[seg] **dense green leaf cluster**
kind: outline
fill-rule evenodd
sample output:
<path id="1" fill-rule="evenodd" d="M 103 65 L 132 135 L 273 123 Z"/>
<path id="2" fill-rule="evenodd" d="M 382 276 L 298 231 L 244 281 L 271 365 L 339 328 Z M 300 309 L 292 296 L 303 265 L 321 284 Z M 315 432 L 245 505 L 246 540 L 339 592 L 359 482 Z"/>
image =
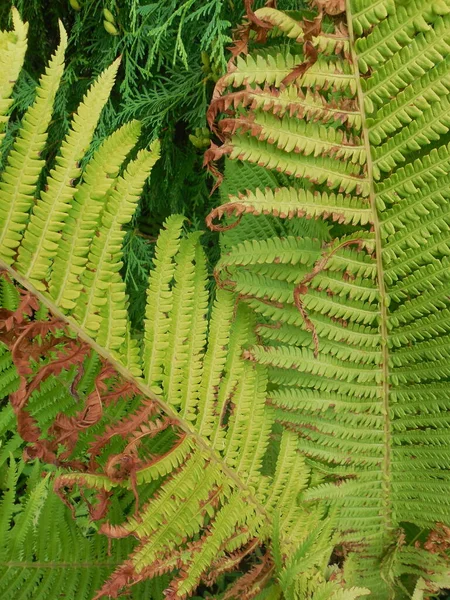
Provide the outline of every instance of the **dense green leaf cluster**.
<path id="1" fill-rule="evenodd" d="M 14 596 L 21 576 L 36 575 L 29 583 L 29 597 L 41 581 L 44 597 L 54 577 L 80 573 L 83 566 L 66 557 L 66 550 L 55 544 L 48 555 L 24 552 L 26 534 L 34 545 L 47 532 L 49 512 L 55 499 L 46 486 L 51 478 L 64 503 L 77 507 L 85 502 L 91 519 L 99 522 L 98 533 L 118 542 L 117 558 L 127 552 L 120 539 L 134 540 L 126 559 L 108 574 L 104 547 L 84 531 L 79 544 L 94 561 L 92 581 L 76 591 L 80 598 L 90 597 L 94 586 L 99 588 L 95 597 L 116 597 L 130 587 L 171 572 L 165 596 L 182 599 L 193 594 L 201 582 L 211 588 L 219 584 L 224 575 L 246 561 L 241 573 L 222 584 L 225 596 L 257 595 L 269 581 L 273 598 L 281 597 L 284 582 L 296 581 L 297 564 L 310 544 L 309 527 L 316 527 L 321 543 L 301 572 L 307 589 L 322 591 L 326 599 L 338 598 L 343 584 L 334 571 L 325 569 L 332 553 L 332 529 L 322 505 L 306 511 L 297 501 L 311 474 L 297 451 L 297 438 L 288 431 L 279 433 L 269 461 L 265 459 L 273 427 L 272 410 L 266 406 L 266 370 L 243 359 L 244 345 L 256 342 L 253 318 L 245 305 L 237 306 L 234 294 L 218 290 L 209 318 L 206 259 L 199 233 L 183 234 L 183 215 L 170 216 L 158 238 L 148 285 L 143 338 L 132 335 L 125 284 L 121 276 L 125 225 L 132 217 L 145 181 L 159 154 L 157 142 L 132 154 L 141 129 L 135 120 L 114 131 L 84 160 L 120 64 L 115 60 L 90 87 L 74 114 L 51 168 L 44 171 L 45 187 L 37 188 L 38 179 L 46 164 L 41 157 L 60 79 L 67 38 L 61 26 L 61 41 L 39 84 L 35 100 L 27 110 L 1 175 L 0 250 L 2 266 L 43 302 L 40 307 L 5 278 L 2 282 L 1 322 L 5 368 L 1 381 L 12 402 L 0 416 L 7 436 L 13 408 L 19 432 L 28 443 L 27 457 L 37 456 L 62 469 L 36 484 L 42 467 L 36 462 L 17 522 L 8 515 L 16 495 L 14 457 L 4 497 L 5 507 L 4 535 L 13 544 L 20 544 L 16 562 L 3 564 L 5 595 Z M 14 10 L 15 31 L 5 42 L 20 64 L 27 29 Z M 275 530 L 278 568 L 286 571 L 281 582 L 272 581 L 275 568 L 269 547 Z M 300 544 L 292 562 L 286 563 L 285 556 Z M 31 528 L 32 519 L 39 519 L 43 531 Z M 6 68 L 0 74 L 8 84 L 12 77 Z M 17 450 L 18 435 L 12 435 L 10 444 Z M 64 564 L 60 571 L 51 569 L 54 561 Z M 138 510 L 132 511 L 129 499 L 134 498 Z M 30 345 L 25 353 L 21 347 L 25 339 Z M 16 77 L 20 65 L 11 62 Z M 365 591 L 354 589 L 351 598 Z M 108 577 L 99 587 L 99 576 Z M 76 340 L 67 325 L 80 337 Z"/>

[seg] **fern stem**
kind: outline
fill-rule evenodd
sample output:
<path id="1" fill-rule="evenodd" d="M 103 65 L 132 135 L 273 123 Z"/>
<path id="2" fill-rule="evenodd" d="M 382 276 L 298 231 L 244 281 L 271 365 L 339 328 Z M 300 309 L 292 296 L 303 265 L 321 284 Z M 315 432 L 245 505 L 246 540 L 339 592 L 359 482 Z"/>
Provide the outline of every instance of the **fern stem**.
<path id="1" fill-rule="evenodd" d="M 65 323 L 80 339 L 88 343 L 95 352 L 107 360 L 125 380 L 133 383 L 144 396 L 154 401 L 164 413 L 171 418 L 178 428 L 194 439 L 198 447 L 206 453 L 211 461 L 219 465 L 224 474 L 235 483 L 236 488 L 244 492 L 247 499 L 254 505 L 256 510 L 268 521 L 269 513 L 256 497 L 253 490 L 245 483 L 239 477 L 216 452 L 200 434 L 162 399 L 154 393 L 142 379 L 134 377 L 129 370 L 114 358 L 111 353 L 92 339 L 74 319 L 65 314 L 47 297 L 38 291 L 28 279 L 0 259 L 0 271 L 5 271 L 24 288 L 33 294 L 61 323 Z"/>
<path id="2" fill-rule="evenodd" d="M 377 274 L 380 302 L 380 331 L 382 351 L 382 361 L 381 365 L 382 375 L 381 391 L 382 395 L 382 411 L 384 423 L 384 448 L 382 472 L 382 488 L 384 511 L 384 518 L 383 547 L 389 546 L 394 531 L 392 513 L 392 493 L 391 488 L 392 484 L 391 467 L 391 436 L 392 438 L 389 404 L 389 354 L 387 320 L 388 314 L 388 297 L 385 283 L 382 253 L 382 242 L 380 221 L 377 209 L 373 172 L 373 165 L 367 124 L 365 112 L 364 97 L 356 52 L 351 7 L 351 0 L 346 0 L 347 23 L 350 41 L 351 57 L 355 76 L 357 93 L 362 122 L 362 129 L 361 134 L 365 145 L 367 161 L 367 175 L 370 187 L 369 192 L 370 204 L 373 215 L 372 220 L 374 231 Z"/>

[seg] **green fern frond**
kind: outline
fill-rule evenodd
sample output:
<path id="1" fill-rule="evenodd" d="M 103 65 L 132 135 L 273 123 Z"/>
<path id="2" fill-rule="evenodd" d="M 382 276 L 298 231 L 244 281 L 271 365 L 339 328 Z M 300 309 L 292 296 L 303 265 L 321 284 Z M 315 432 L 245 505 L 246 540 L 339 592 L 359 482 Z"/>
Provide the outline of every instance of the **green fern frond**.
<path id="1" fill-rule="evenodd" d="M 47 130 L 52 116 L 54 99 L 59 86 L 64 66 L 64 55 L 67 44 L 67 36 L 64 28 L 60 25 L 61 43 L 42 77 L 36 92 L 36 100 L 28 109 L 22 121 L 22 127 L 18 134 L 7 159 L 7 164 L 0 182 L 0 201 L 2 208 L 2 213 L 0 217 L 0 243 L 3 248 L 9 248 L 10 257 L 9 264 L 14 261 L 15 254 L 23 235 L 23 231 L 28 218 L 28 214 L 33 204 L 34 190 L 42 168 L 46 162 L 41 157 L 47 137 Z"/>
<path id="2" fill-rule="evenodd" d="M 83 180 L 76 192 L 63 231 L 50 280 L 50 293 L 56 303 L 66 309 L 73 309 L 83 287 L 82 281 L 92 240 L 92 232 L 98 229 L 102 212 L 107 208 L 103 205 L 107 201 L 108 195 L 123 162 L 136 143 L 140 130 L 138 122 L 131 122 L 113 133 L 100 147 L 89 162 L 83 175 Z"/>
<path id="3" fill-rule="evenodd" d="M 273 150 L 269 144 L 258 144 L 252 137 L 237 136 L 229 150 L 230 159 L 246 160 L 264 167 L 280 171 L 298 178 L 304 178 L 313 183 L 319 184 L 326 183 L 332 190 L 337 188 L 342 192 L 352 192 L 356 190 L 357 193 L 367 197 L 369 190 L 369 183 L 361 174 L 360 167 L 351 163 L 347 164 L 328 157 L 323 157 L 317 160 L 308 156 L 286 153 L 281 150 Z"/>
<path id="4" fill-rule="evenodd" d="M 209 214 L 208 225 L 220 231 L 223 217 L 223 254 L 214 272 L 220 286 L 233 291 L 257 314 L 257 342 L 243 351 L 247 360 L 267 367 L 269 376 L 268 401 L 276 421 L 298 438 L 299 449 L 318 478 L 302 495 L 305 502 L 327 502 L 339 511 L 338 525 L 341 541 L 350 548 L 344 569 L 347 584 L 369 588 L 375 598 L 405 598 L 405 576 L 412 594 L 416 581 L 423 579 L 434 593 L 433 575 L 448 571 L 448 551 L 442 552 L 432 568 L 419 541 L 413 548 L 411 530 L 432 531 L 450 523 L 446 471 L 449 459 L 447 412 L 450 345 L 448 258 L 450 254 L 447 189 L 449 180 L 448 107 L 450 9 L 446 2 L 348 0 L 344 11 L 350 39 L 350 57 L 317 45 L 318 57 L 299 53 L 300 25 L 270 8 L 261 11 L 287 46 L 252 50 L 246 58 L 237 57 L 217 87 L 210 114 L 224 135 L 223 147 L 209 151 L 208 161 L 225 155 L 299 178 L 297 186 L 262 184 L 246 188 L 246 183 L 227 191 L 224 203 Z M 266 239 L 247 238 L 246 215 L 256 220 L 272 218 L 275 226 L 306 217 L 328 223 L 333 240 L 329 244 L 303 236 L 293 237 L 267 232 Z M 325 85 L 319 73 L 337 68 L 354 81 L 336 84 L 336 70 Z M 299 107 L 311 98 L 322 111 Z M 346 116 L 349 106 L 360 115 L 350 123 Z M 335 142 L 333 162 L 328 156 L 327 141 Z M 325 11 L 340 13 L 337 6 L 318 3 Z M 330 117 L 342 107 L 342 121 Z M 336 16 L 336 36 L 342 32 Z M 307 43 L 316 44 L 313 34 Z"/>
<path id="5" fill-rule="evenodd" d="M 11 459 L 7 472 L 7 478 L 1 501 L 2 547 L 0 553 L 0 591 L 4 600 L 13 600 L 19 597 L 32 600 L 45 600 L 49 598 L 62 596 L 90 600 L 98 587 L 107 575 L 118 563 L 125 548 L 118 549 L 115 545 L 108 553 L 107 542 L 99 537 L 84 535 L 80 523 L 74 521 L 58 497 L 51 489 L 49 472 L 45 477 L 42 469 L 36 461 L 27 479 L 27 488 L 24 493 L 19 495 L 18 479 L 24 476 L 24 464 Z M 150 591 L 141 585 L 131 592 L 133 598 Z"/>
<path id="6" fill-rule="evenodd" d="M 358 138 L 351 137 L 344 131 L 325 127 L 313 122 L 308 122 L 300 120 L 294 120 L 289 116 L 278 118 L 268 111 L 260 112 L 256 111 L 249 120 L 244 117 L 240 117 L 229 122 L 225 119 L 220 122 L 221 132 L 227 132 L 228 127 L 234 132 L 239 131 L 244 132 L 249 131 L 261 141 L 266 141 L 270 144 L 275 144 L 277 148 L 287 153 L 294 152 L 308 156 L 312 154 L 316 157 L 321 156 L 330 156 L 342 159 L 351 163 L 364 164 L 366 159 L 364 146 Z"/>
<path id="7" fill-rule="evenodd" d="M 73 130 L 67 139 L 80 145 L 79 153 L 65 145 L 45 191 L 21 227 L 26 232 L 15 248 L 16 263 L 11 269 L 8 246 L 0 246 L 3 267 L 28 290 L 42 289 L 40 309 L 25 291 L 18 298 L 2 283 L 4 340 L 14 352 L 1 354 L 4 391 L 12 388 L 13 361 L 21 373 L 20 389 L 10 396 L 23 433 L 27 415 L 36 420 L 31 446 L 65 468 L 56 478 L 56 491 L 69 504 L 90 513 L 101 535 L 127 543 L 127 557 L 107 579 L 96 579 L 97 597 L 116 597 L 127 588 L 170 571 L 165 596 L 174 600 L 191 596 L 202 581 L 211 587 L 227 570 L 249 568 L 224 591 L 223 597 L 356 598 L 370 593 L 381 600 L 437 591 L 448 583 L 448 436 L 450 328 L 447 211 L 449 168 L 445 56 L 436 48 L 435 27 L 442 39 L 449 9 L 444 1 L 347 0 L 346 27 L 338 12 L 325 34 L 301 40 L 300 24 L 270 8 L 261 13 L 285 44 L 254 50 L 230 63 L 229 72 L 218 82 L 214 109 L 229 112 L 219 124 L 225 136 L 223 148 L 210 147 L 209 160 L 226 156 L 259 166 L 239 169 L 250 178 L 229 186 L 230 199 L 209 218 L 242 217 L 243 228 L 227 221 L 222 234 L 223 254 L 215 269 L 218 290 L 209 320 L 205 256 L 197 233 L 183 237 L 183 216 L 169 217 L 159 238 L 149 282 L 143 341 L 131 334 L 125 285 L 121 278 L 123 225 L 131 219 L 137 197 L 156 156 L 144 149 L 121 175 L 121 164 L 136 140 L 135 124 L 122 131 L 128 141 L 113 153 L 113 174 L 103 147 L 80 184 L 68 189 L 68 176 L 83 177 L 74 161 L 83 158 L 96 124 Z M 13 521 L 8 507 L 1 527 L 18 526 L 11 550 L 22 559 L 35 547 L 29 515 L 46 513 L 46 484 L 36 466 L 31 470 L 23 514 Z M 14 336 L 38 324 L 49 356 L 42 357 L 33 344 L 27 357 L 17 355 Z M 50 367 L 64 380 L 66 400 L 82 385 L 77 401 L 60 411 L 53 379 L 38 380 Z M 291 108 L 290 86 L 322 110 Z M 400 81 L 393 65 L 408 67 L 409 59 L 423 70 Z M 99 112 L 107 91 L 94 88 L 90 100 Z M 343 568 L 330 564 L 335 543 L 345 559 Z M 321 222 L 308 236 L 305 217 Z M 26 583 L 25 594 L 39 583 L 37 577 Z M 48 225 L 37 231 L 40 210 Z M 13 412 L 8 408 L 1 416 L 9 424 Z M 258 104 L 258 93 L 275 98 Z M 16 473 L 10 473 L 10 486 L 17 487 Z M 369 89 L 375 79 L 379 97 Z M 15 592 L 19 576 L 8 584 Z M 28 398 L 35 377 L 39 385 Z M 271 434 L 276 441 L 268 456 Z"/>
<path id="8" fill-rule="evenodd" d="M 194 233 L 188 238 L 181 241 L 179 253 L 176 258 L 177 263 L 174 274 L 175 283 L 173 289 L 172 321 L 170 325 L 168 344 L 168 350 L 165 354 L 164 361 L 164 372 L 162 386 L 166 393 L 168 402 L 175 405 L 180 405 L 185 413 L 190 411 L 186 405 L 187 401 L 194 402 L 198 397 L 199 376 L 201 371 L 201 351 L 206 339 L 206 318 L 208 297 L 206 293 L 206 279 L 205 258 L 201 247 L 198 243 L 199 233 Z"/>
<path id="9" fill-rule="evenodd" d="M 245 57 L 239 56 L 229 73 L 223 76 L 221 85 L 237 87 L 244 85 L 273 85 L 278 88 L 282 81 L 292 72 L 296 65 L 301 64 L 305 58 L 300 54 L 293 54 L 281 50 L 277 53 L 262 53 L 255 56 L 250 54 Z M 315 89 L 330 89 L 355 93 L 355 83 L 353 74 L 347 62 L 338 60 L 330 63 L 320 58 L 307 72 L 302 78 L 302 87 L 311 87 Z"/>
<path id="10" fill-rule="evenodd" d="M 135 211 L 139 196 L 153 166 L 159 156 L 159 146 L 155 143 L 150 150 L 141 150 L 135 160 L 130 162 L 123 176 L 118 178 L 114 187 L 109 189 L 101 219 L 101 224 L 97 235 L 92 242 L 88 258 L 87 267 L 81 277 L 81 284 L 85 292 L 79 296 L 74 312 L 77 321 L 105 347 L 111 350 L 118 350 L 123 342 L 127 326 L 126 301 L 125 285 L 118 272 L 121 267 L 122 245 L 125 233 L 121 226 L 130 221 Z M 114 333 L 108 327 L 111 322 L 115 323 Z M 113 337 L 107 340 L 106 336 L 112 333 Z M 102 307 L 107 312 L 102 316 Z"/>
<path id="11" fill-rule="evenodd" d="M 147 297 L 143 357 L 144 370 L 143 371 L 145 380 L 151 385 L 158 385 L 161 380 L 164 357 L 164 350 L 167 346 L 168 331 L 170 326 L 169 316 L 172 306 L 172 293 L 170 289 L 170 285 L 175 269 L 174 257 L 178 251 L 180 243 L 181 230 L 184 219 L 179 216 L 173 216 L 167 220 L 165 230 L 159 236 L 155 251 L 154 268 L 150 276 Z"/>
<path id="12" fill-rule="evenodd" d="M 270 214 L 282 218 L 305 217 L 311 219 L 321 216 L 325 219 L 330 217 L 334 221 L 341 223 L 356 225 L 366 225 L 371 222 L 372 217 L 370 207 L 362 198 L 317 192 L 314 194 L 306 190 L 291 188 L 279 188 L 275 190 L 258 188 L 253 192 L 249 191 L 239 197 L 230 195 L 228 203 L 212 211 L 208 217 L 207 223 L 211 224 L 213 219 L 220 219 L 224 214 L 228 215 L 255 214 L 253 215 Z"/>

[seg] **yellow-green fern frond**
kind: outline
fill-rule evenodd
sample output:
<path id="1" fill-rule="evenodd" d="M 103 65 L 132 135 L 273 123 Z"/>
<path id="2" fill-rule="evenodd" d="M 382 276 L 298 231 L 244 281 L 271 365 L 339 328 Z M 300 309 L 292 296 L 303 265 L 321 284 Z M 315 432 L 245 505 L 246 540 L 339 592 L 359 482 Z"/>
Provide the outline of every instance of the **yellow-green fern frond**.
<path id="1" fill-rule="evenodd" d="M 28 23 L 23 23 L 17 10 L 13 7 L 12 14 L 14 31 L 0 31 L 0 144 L 5 134 L 5 129 L 9 119 L 9 111 L 13 102 L 11 96 L 14 86 L 21 71 L 27 48 L 27 41 Z"/>
<path id="2" fill-rule="evenodd" d="M 152 168 L 159 156 L 159 144 L 155 143 L 150 150 L 141 150 L 136 159 L 129 163 L 124 174 L 116 180 L 115 185 L 108 190 L 98 233 L 92 241 L 86 268 L 80 278 L 83 291 L 78 298 L 74 313 L 75 317 L 82 327 L 101 344 L 111 350 L 118 350 L 123 342 L 127 324 L 125 284 L 118 272 L 122 266 L 122 245 L 125 232 L 121 227 L 130 221 L 136 209 L 137 203 L 144 184 Z M 109 326 L 114 322 L 114 330 Z"/>
<path id="3" fill-rule="evenodd" d="M 205 283 L 206 275 L 204 267 L 205 259 L 202 249 L 198 241 L 201 234 L 195 233 L 188 238 L 181 241 L 179 252 L 176 257 L 176 265 L 174 275 L 175 283 L 173 287 L 172 320 L 170 326 L 168 340 L 168 347 L 163 361 L 164 371 L 162 382 L 162 386 L 166 393 L 168 402 L 175 405 L 181 405 L 184 411 L 189 412 L 186 404 L 187 400 L 193 403 L 198 397 L 195 391 L 198 386 L 198 371 L 201 366 L 201 355 L 202 347 L 195 348 L 193 337 L 198 336 L 205 344 L 207 297 L 205 290 Z M 186 384 L 190 391 L 184 391 Z"/>
<path id="4" fill-rule="evenodd" d="M 140 132 L 140 126 L 138 122 L 132 122 L 125 125 L 112 134 L 93 155 L 92 159 L 88 164 L 76 192 L 64 227 L 51 274 L 49 291 L 55 302 L 63 308 L 69 310 L 74 308 L 83 288 L 84 273 L 93 239 L 93 233 L 99 230 L 101 217 L 108 199 L 108 195 L 123 162 L 136 143 Z"/>
<path id="5" fill-rule="evenodd" d="M 160 234 L 156 247 L 154 262 L 154 268 L 150 276 L 147 296 L 145 329 L 144 333 L 143 372 L 145 380 L 151 385 L 160 385 L 165 352 L 167 348 L 170 323 L 170 314 L 173 304 L 173 296 L 170 285 L 175 269 L 174 257 L 179 249 L 181 232 L 184 218 L 177 215 L 171 217 L 166 221 L 165 228 Z"/>
<path id="6" fill-rule="evenodd" d="M 50 265 L 56 255 L 62 228 L 67 219 L 68 213 L 76 190 L 75 183 L 81 175 L 80 162 L 83 158 L 89 146 L 103 107 L 107 100 L 115 80 L 119 62 L 117 61 L 102 74 L 87 93 L 73 117 L 70 130 L 62 144 L 55 166 L 50 172 L 45 190 L 40 193 L 40 200 L 34 208 L 20 247 L 16 264 L 18 270 L 26 276 L 30 277 L 39 289 L 45 289 L 42 280 L 47 278 Z"/>
<path id="7" fill-rule="evenodd" d="M 67 44 L 67 34 L 60 23 L 60 31 L 61 41 L 44 74 L 37 89 L 35 101 L 28 109 L 23 119 L 21 127 L 10 152 L 7 158 L 7 165 L 1 177 L 0 186 L 0 245 L 3 257 L 9 256 L 9 263 L 14 262 L 17 249 L 22 239 L 34 198 L 36 185 L 45 161 L 41 156 L 47 139 L 47 131 L 52 115 L 55 96 L 59 86 L 64 67 L 64 55 Z"/>

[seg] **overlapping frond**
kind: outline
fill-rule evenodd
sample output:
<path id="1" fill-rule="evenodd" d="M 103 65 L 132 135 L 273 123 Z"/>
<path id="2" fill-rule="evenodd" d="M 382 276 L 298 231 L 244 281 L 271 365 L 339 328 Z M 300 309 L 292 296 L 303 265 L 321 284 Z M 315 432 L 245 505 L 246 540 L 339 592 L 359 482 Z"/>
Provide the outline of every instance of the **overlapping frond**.
<path id="1" fill-rule="evenodd" d="M 43 600 L 59 597 L 78 598 L 82 600 L 90 600 L 100 585 L 132 548 L 132 544 L 126 539 L 120 546 L 116 544 L 109 551 L 107 540 L 83 528 L 83 517 L 74 520 L 65 506 L 53 491 L 49 473 L 45 474 L 42 466 L 36 460 L 27 474 L 24 462 L 10 459 L 9 466 L 4 465 L 4 488 L 0 502 L 1 514 L 2 547 L 0 553 L 0 590 L 4 600 L 14 600 L 19 597 L 32 600 Z M 139 598 L 144 594 L 151 598 L 152 588 L 148 582 L 136 587 L 132 592 L 132 598 Z"/>
<path id="2" fill-rule="evenodd" d="M 143 150 L 123 169 L 123 165 L 136 143 L 141 129 L 137 121 L 126 124 L 106 139 L 82 170 L 81 165 L 92 139 L 101 111 L 109 96 L 119 64 L 118 60 L 101 75 L 88 92 L 73 116 L 70 130 L 62 144 L 44 187 L 38 187 L 38 180 L 45 162 L 43 155 L 54 102 L 64 68 L 64 53 L 68 37 L 60 25 L 61 42 L 38 86 L 35 100 L 26 113 L 0 178 L 0 245 L 2 259 L 30 280 L 40 290 L 47 291 L 53 302 L 65 312 L 73 315 L 86 331 L 111 351 L 123 357 L 123 363 L 137 375 L 141 372 L 139 349 L 131 335 L 127 312 L 128 300 L 120 273 L 124 232 L 122 226 L 131 220 L 143 186 L 158 155 L 158 144 Z M 25 36 L 27 28 L 14 12 L 17 30 Z M 20 53 L 18 49 L 14 56 L 20 62 Z M 116 328 L 108 327 L 113 320 Z"/>
<path id="3" fill-rule="evenodd" d="M 41 191 L 39 201 L 34 206 L 18 252 L 17 267 L 20 272 L 32 279 L 39 288 L 43 289 L 42 280 L 47 278 L 50 265 L 56 254 L 61 235 L 61 230 L 66 220 L 76 189 L 74 184 L 81 175 L 80 162 L 88 149 L 102 109 L 108 98 L 114 82 L 119 63 L 117 60 L 99 78 L 86 95 L 73 117 L 70 130 L 61 146 L 60 152 L 46 182 L 46 189 Z M 14 216 L 10 220 L 15 221 Z"/>
<path id="4" fill-rule="evenodd" d="M 218 286 L 234 291 L 258 315 L 257 342 L 243 353 L 247 359 L 268 369 L 269 387 L 268 401 L 278 422 L 298 436 L 300 449 L 320 478 L 320 484 L 311 486 L 303 495 L 305 501 L 327 501 L 339 509 L 338 529 L 351 554 L 345 571 L 348 583 L 369 587 L 376 598 L 403 597 L 401 583 L 403 559 L 432 587 L 431 579 L 450 567 L 446 551 L 428 567 L 422 547 L 411 553 L 411 531 L 433 530 L 437 523 L 450 523 L 446 470 L 450 462 L 447 413 L 449 309 L 448 257 L 450 253 L 448 230 L 448 106 L 450 7 L 447 2 L 349 1 L 343 16 L 335 18 L 337 39 L 348 28 L 351 50 L 331 50 L 319 42 L 319 19 L 302 23 L 266 8 L 254 13 L 287 45 L 254 51 L 237 59 L 217 87 L 209 117 L 223 137 L 223 146 L 210 148 L 207 163 L 225 155 L 297 178 L 288 185 L 261 185 L 246 189 L 245 182 L 208 216 L 209 227 L 222 231 L 224 252 L 215 271 Z M 318 219 L 330 224 L 331 242 L 304 236 L 276 236 L 268 230 L 265 239 L 247 239 L 246 221 L 270 216 L 274 220 Z"/>
<path id="5" fill-rule="evenodd" d="M 271 519 L 276 509 L 282 515 L 285 543 L 294 547 L 306 534 L 307 525 L 296 518 L 304 514 L 296 499 L 306 486 L 310 475 L 297 451 L 297 437 L 285 433 L 274 469 L 264 470 L 264 460 L 273 425 L 272 412 L 266 405 L 267 376 L 264 367 L 244 360 L 243 345 L 255 340 L 253 317 L 243 304 L 235 312 L 235 296 L 223 290 L 218 296 L 212 314 L 208 342 L 200 329 L 200 338 L 186 330 L 186 323 L 206 322 L 207 300 L 204 256 L 196 234 L 180 240 L 179 250 L 173 254 L 175 273 L 165 293 L 173 298 L 168 314 L 167 343 L 161 345 L 160 400 L 141 379 L 134 379 L 130 371 L 113 361 L 103 347 L 98 358 L 81 339 L 77 340 L 54 316 L 46 314 L 43 322 L 34 316 L 40 312 L 33 297 L 26 291 L 10 309 L 2 308 L 2 337 L 13 355 L 6 354 L 5 368 L 17 369 L 12 385 L 5 378 L 5 390 L 11 390 L 11 405 L 4 408 L 0 422 L 9 423 L 14 410 L 21 436 L 28 442 L 27 455 L 71 469 L 56 475 L 55 489 L 68 506 L 77 498 L 76 489 L 82 490 L 91 519 L 100 520 L 99 533 L 115 540 L 123 552 L 122 538 L 139 540 L 127 559 L 117 567 L 95 597 L 117 596 L 122 590 L 168 572 L 173 572 L 166 594 L 175 599 L 191 595 L 202 579 L 212 585 L 220 574 L 238 566 L 245 557 L 255 569 L 244 575 L 237 588 L 258 590 L 260 567 L 266 579 L 273 576 L 274 566 L 269 554 L 258 567 L 258 557 L 271 535 Z M 176 239 L 182 219 L 169 219 L 162 238 Z M 35 365 L 44 348 L 54 349 L 40 366 Z M 18 351 L 17 339 L 29 339 L 27 347 Z M 18 435 L 8 449 L 17 448 Z M 8 331 L 10 322 L 16 323 L 13 331 Z M 322 520 L 323 511 L 318 511 L 317 520 Z M 31 339 L 33 330 L 42 334 Z M 300 475 L 290 482 L 293 471 Z M 193 302 L 195 291 L 199 304 Z"/>
<path id="6" fill-rule="evenodd" d="M 86 519 L 86 510 L 79 504 L 75 520 L 53 490 L 53 482 L 58 473 L 53 466 L 35 461 L 29 464 L 24 463 L 20 455 L 27 450 L 23 439 L 18 433 L 13 407 L 6 399 L 20 389 L 20 376 L 14 363 L 13 356 L 3 343 L 0 350 L 0 395 L 2 402 L 0 413 L 0 464 L 2 471 L 0 502 L 0 526 L 2 542 L 0 553 L 0 592 L 3 599 L 14 600 L 19 597 L 32 600 L 44 600 L 62 596 L 90 600 L 105 579 L 132 550 L 133 543 L 128 539 L 109 548 L 107 540 L 96 534 Z M 51 375 L 32 391 L 27 403 L 27 412 L 43 430 L 48 430 L 59 413 L 71 414 L 74 408 L 74 394 L 79 399 L 92 391 L 100 363 L 98 355 L 93 354 L 85 360 L 78 376 L 73 368 L 63 371 L 56 377 Z M 19 294 L 11 281 L 1 278 L 1 301 L 2 319 L 7 311 L 16 311 L 19 305 Z M 152 598 L 152 585 L 147 581 L 132 590 L 132 597 L 139 598 L 143 593 Z M 125 404 L 120 411 L 123 415 L 126 411 Z"/>
<path id="7" fill-rule="evenodd" d="M 58 253 L 56 257 L 50 279 L 49 291 L 56 303 L 66 309 L 73 309 L 77 304 L 86 277 L 85 270 L 88 259 L 92 238 L 92 232 L 99 229 L 100 220 L 106 210 L 105 203 L 112 186 L 123 162 L 136 143 L 140 129 L 139 122 L 132 122 L 125 125 L 110 136 L 101 146 L 89 162 L 83 175 L 83 179 L 77 189 L 63 231 Z M 68 260 L 70 265 L 65 265 Z"/>

